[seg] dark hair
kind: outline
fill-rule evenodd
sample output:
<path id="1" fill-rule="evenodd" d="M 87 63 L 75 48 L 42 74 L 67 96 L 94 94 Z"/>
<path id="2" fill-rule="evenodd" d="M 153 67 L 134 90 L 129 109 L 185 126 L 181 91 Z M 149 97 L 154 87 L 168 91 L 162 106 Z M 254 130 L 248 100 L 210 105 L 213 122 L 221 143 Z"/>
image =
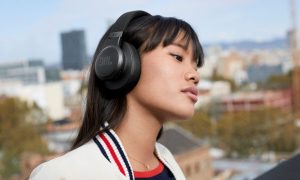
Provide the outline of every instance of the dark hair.
<path id="1" fill-rule="evenodd" d="M 104 131 L 103 126 L 107 121 L 108 125 L 105 129 L 109 129 L 117 127 L 122 119 L 127 109 L 126 94 L 122 93 L 118 94 L 110 92 L 104 88 L 103 83 L 97 77 L 95 71 L 95 60 L 99 52 L 102 48 L 104 40 L 108 35 L 111 28 L 109 28 L 100 41 L 94 55 L 92 64 L 90 68 L 90 72 L 87 95 L 86 108 L 84 113 L 83 122 L 76 139 L 72 147 L 74 149 L 84 144 L 94 137 L 99 131 Z M 182 20 L 174 18 L 168 18 L 160 16 L 144 16 L 131 21 L 126 29 L 121 41 L 125 41 L 131 44 L 138 50 L 140 54 L 143 53 L 148 52 L 156 48 L 161 42 L 164 47 L 169 45 L 178 38 L 179 33 L 183 33 L 183 37 L 186 43 L 185 46 L 188 47 L 189 42 L 192 42 L 193 52 L 193 56 L 197 63 L 197 67 L 202 66 L 204 56 L 202 48 L 196 33 L 189 24 Z"/>

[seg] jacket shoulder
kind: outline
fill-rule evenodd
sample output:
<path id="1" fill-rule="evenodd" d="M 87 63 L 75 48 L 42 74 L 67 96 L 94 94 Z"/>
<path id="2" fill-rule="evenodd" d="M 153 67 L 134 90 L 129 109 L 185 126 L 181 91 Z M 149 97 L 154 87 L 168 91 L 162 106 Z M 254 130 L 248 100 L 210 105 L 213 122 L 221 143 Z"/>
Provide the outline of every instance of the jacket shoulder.
<path id="1" fill-rule="evenodd" d="M 65 179 L 63 180 L 72 179 L 92 179 L 104 177 L 108 177 L 114 174 L 116 175 L 115 169 L 111 167 L 111 165 L 102 155 L 96 145 L 93 141 L 90 141 L 84 145 L 61 156 L 41 164 L 33 170 L 29 178 L 31 180 L 37 180 L 44 179 L 42 180 L 59 179 Z"/>

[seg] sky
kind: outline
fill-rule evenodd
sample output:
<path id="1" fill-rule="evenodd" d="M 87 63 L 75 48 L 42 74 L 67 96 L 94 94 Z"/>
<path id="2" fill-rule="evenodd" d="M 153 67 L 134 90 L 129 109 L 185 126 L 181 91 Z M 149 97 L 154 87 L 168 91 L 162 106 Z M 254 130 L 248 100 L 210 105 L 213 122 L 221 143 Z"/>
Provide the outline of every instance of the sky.
<path id="1" fill-rule="evenodd" d="M 197 33 L 202 44 L 221 42 L 234 42 L 243 40 L 266 41 L 271 39 L 284 37 L 287 31 L 291 26 L 290 0 L 52 0 L 48 1 L 36 0 L 2 0 L 0 4 L 0 62 L 20 61 L 30 59 L 42 59 L 47 64 L 57 63 L 61 61 L 61 48 L 60 33 L 75 30 L 85 30 L 86 41 L 88 54 L 92 55 L 101 37 L 110 23 L 114 22 L 122 13 L 133 10 L 143 10 L 155 15 L 170 16 L 182 19 L 190 23 Z M 300 5 L 300 0 L 296 0 L 298 10 Z"/>

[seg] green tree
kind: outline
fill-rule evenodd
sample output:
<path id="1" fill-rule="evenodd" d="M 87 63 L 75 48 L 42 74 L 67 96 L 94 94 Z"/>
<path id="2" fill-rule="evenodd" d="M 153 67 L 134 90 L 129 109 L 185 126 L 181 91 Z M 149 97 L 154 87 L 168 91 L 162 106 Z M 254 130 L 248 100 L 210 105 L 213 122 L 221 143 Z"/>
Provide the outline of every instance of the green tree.
<path id="1" fill-rule="evenodd" d="M 19 173 L 20 169 L 20 162 L 22 153 L 27 152 L 41 153 L 42 154 L 48 153 L 47 147 L 45 143 L 41 138 L 41 126 L 34 123 L 38 121 L 30 118 L 37 117 L 32 115 L 33 111 L 36 114 L 37 111 L 41 111 L 34 105 L 30 105 L 18 99 L 14 98 L 1 97 L 0 100 L 0 160 L 0 173 L 3 178 L 7 178 L 12 175 Z"/>
<path id="2" fill-rule="evenodd" d="M 274 109 L 263 107 L 262 108 L 254 111 L 249 112 L 243 111 L 238 112 L 226 113 L 218 120 L 217 128 L 219 143 L 221 143 L 230 156 L 234 152 L 239 154 L 241 156 L 247 156 L 254 153 L 259 154 L 266 151 L 287 152 L 295 151 L 296 147 L 296 137 L 297 132 L 294 123 L 288 113 L 280 110 L 281 109 Z"/>
<path id="3" fill-rule="evenodd" d="M 197 110 L 194 115 L 190 120 L 178 122 L 176 123 L 185 129 L 189 130 L 191 133 L 199 137 L 204 138 L 211 138 L 213 134 L 214 129 L 213 128 L 213 123 L 210 118 L 208 113 L 204 110 Z"/>

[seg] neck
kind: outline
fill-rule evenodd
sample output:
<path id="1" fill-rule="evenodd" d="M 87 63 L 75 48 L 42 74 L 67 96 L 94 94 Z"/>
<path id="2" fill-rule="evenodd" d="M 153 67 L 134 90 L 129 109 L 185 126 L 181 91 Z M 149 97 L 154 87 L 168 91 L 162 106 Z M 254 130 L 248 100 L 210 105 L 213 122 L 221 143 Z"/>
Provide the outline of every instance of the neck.
<path id="1" fill-rule="evenodd" d="M 119 137 L 129 157 L 133 157 L 131 159 L 139 161 L 145 163 L 153 164 L 157 162 L 157 159 L 154 154 L 156 140 L 159 132 L 163 124 L 153 115 L 146 109 L 140 105 L 136 105 L 136 102 L 128 99 L 128 107 L 124 117 L 121 122 L 121 124 L 114 130 Z"/>

